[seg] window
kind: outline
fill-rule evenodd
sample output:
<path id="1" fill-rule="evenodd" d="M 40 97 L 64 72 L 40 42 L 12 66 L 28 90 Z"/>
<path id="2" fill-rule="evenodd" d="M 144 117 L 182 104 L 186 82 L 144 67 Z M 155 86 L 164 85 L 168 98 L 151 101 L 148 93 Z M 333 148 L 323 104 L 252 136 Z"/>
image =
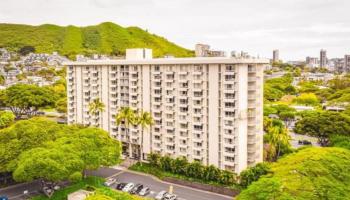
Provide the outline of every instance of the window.
<path id="1" fill-rule="evenodd" d="M 226 65 L 226 71 L 229 72 L 233 72 L 234 71 L 234 67 L 231 65 Z"/>

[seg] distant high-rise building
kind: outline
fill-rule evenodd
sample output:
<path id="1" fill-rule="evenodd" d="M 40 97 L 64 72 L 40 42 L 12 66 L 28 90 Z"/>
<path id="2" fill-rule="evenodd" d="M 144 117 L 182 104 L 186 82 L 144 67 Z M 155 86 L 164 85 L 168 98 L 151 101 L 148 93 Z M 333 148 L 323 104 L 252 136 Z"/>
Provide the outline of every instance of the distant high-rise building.
<path id="1" fill-rule="evenodd" d="M 309 67 L 313 67 L 311 68 L 316 67 L 318 66 L 318 58 L 316 57 L 308 57 L 310 56 L 306 57 L 306 65 Z"/>
<path id="2" fill-rule="evenodd" d="M 209 49 L 210 51 L 210 46 L 205 44 L 196 44 L 195 49 L 195 56 L 198 57 L 207 57 L 208 55 Z"/>
<path id="3" fill-rule="evenodd" d="M 345 55 L 344 58 L 344 72 L 350 72 L 350 55 Z"/>
<path id="4" fill-rule="evenodd" d="M 273 50 L 273 62 L 278 62 L 279 60 L 279 50 L 277 49 L 275 50 Z"/>
<path id="5" fill-rule="evenodd" d="M 327 54 L 326 50 L 321 49 L 320 54 L 320 67 L 326 67 L 327 63 Z"/>
<path id="6" fill-rule="evenodd" d="M 210 46 L 205 44 L 196 44 L 195 49 L 195 56 L 198 57 L 225 57 L 226 55 L 224 51 L 216 51 L 210 50 Z"/>

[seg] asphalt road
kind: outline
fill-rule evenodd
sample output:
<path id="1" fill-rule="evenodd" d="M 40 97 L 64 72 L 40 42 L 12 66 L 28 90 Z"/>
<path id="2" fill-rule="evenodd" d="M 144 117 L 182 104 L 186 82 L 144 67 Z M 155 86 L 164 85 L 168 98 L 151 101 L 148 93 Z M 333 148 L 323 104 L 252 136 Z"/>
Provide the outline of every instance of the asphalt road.
<path id="1" fill-rule="evenodd" d="M 93 171 L 87 171 L 87 175 L 99 176 L 104 178 L 111 177 L 116 177 L 118 182 L 127 182 L 140 183 L 150 188 L 152 192 L 148 197 L 155 197 L 160 191 L 164 190 L 168 191 L 171 184 L 158 180 L 146 175 L 125 171 L 119 169 L 109 168 L 100 168 L 99 170 Z M 222 195 L 204 191 L 182 186 L 177 185 L 173 185 L 173 193 L 177 195 L 179 200 L 231 200 L 234 198 Z M 35 181 L 30 183 L 20 184 L 0 189 L 0 196 L 4 195 L 8 196 L 10 200 L 21 200 L 28 199 L 28 197 L 33 196 L 39 194 L 40 187 L 40 183 L 37 181 Z M 23 193 L 26 189 L 29 193 L 28 195 L 24 195 Z"/>
<path id="2" fill-rule="evenodd" d="M 26 199 L 31 196 L 33 196 L 39 194 L 38 190 L 40 189 L 40 185 L 39 181 L 34 181 L 34 182 L 19 184 L 15 185 L 0 189 L 0 196 L 2 195 L 6 195 L 11 200 L 19 200 Z M 24 194 L 24 191 L 28 191 L 28 194 Z"/>
<path id="3" fill-rule="evenodd" d="M 163 190 L 168 191 L 171 184 L 169 183 L 163 182 L 148 176 L 144 175 L 136 174 L 131 172 L 127 172 L 123 171 L 125 172 L 120 172 L 118 175 L 114 176 L 117 180 L 119 182 L 127 182 L 140 183 L 150 188 L 152 192 L 151 193 L 148 197 L 155 197 L 159 192 Z M 233 198 L 234 197 L 225 196 L 213 193 L 195 189 L 187 187 L 175 185 L 173 185 L 173 193 L 177 195 L 179 200 L 232 200 Z"/>

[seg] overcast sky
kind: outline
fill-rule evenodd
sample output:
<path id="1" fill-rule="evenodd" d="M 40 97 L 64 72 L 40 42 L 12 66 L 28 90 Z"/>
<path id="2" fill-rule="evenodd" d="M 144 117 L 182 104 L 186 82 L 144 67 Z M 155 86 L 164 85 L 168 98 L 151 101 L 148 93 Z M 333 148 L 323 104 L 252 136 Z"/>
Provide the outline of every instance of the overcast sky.
<path id="1" fill-rule="evenodd" d="M 328 51 L 328 57 L 343 57 L 344 53 L 350 54 L 350 0 L 0 0 L 0 23 L 23 23 L 36 25 L 46 23 L 65 25 L 71 24 L 81 26 L 97 24 L 102 22 L 109 21 L 125 26 L 137 26 L 167 38 L 171 41 L 193 50 L 196 43 L 209 43 L 213 49 L 229 51 L 234 50 L 238 51 L 242 50 L 247 51 L 252 55 L 270 58 L 273 49 L 279 49 L 281 58 L 287 60 L 303 59 L 307 56 L 319 56 L 319 51 L 322 47 Z"/>

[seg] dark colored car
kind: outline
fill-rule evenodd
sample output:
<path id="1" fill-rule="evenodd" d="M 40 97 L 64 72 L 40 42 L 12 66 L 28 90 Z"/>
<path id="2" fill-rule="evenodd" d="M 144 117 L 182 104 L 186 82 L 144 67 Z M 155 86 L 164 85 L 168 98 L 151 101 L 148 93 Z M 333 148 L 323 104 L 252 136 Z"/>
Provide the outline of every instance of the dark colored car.
<path id="1" fill-rule="evenodd" d="M 137 194 L 143 189 L 143 185 L 141 184 L 137 184 L 130 190 L 130 194 Z"/>
<path id="2" fill-rule="evenodd" d="M 299 140 L 298 143 L 300 145 L 311 145 L 312 143 L 310 141 L 306 140 Z"/>
<path id="3" fill-rule="evenodd" d="M 311 142 L 307 140 L 303 140 L 303 144 L 306 145 L 311 145 L 312 143 Z"/>
<path id="4" fill-rule="evenodd" d="M 7 196 L 0 196 L 0 200 L 9 200 Z"/>
<path id="5" fill-rule="evenodd" d="M 116 186 L 117 191 L 118 190 L 122 190 L 127 184 L 128 183 L 118 183 Z"/>

